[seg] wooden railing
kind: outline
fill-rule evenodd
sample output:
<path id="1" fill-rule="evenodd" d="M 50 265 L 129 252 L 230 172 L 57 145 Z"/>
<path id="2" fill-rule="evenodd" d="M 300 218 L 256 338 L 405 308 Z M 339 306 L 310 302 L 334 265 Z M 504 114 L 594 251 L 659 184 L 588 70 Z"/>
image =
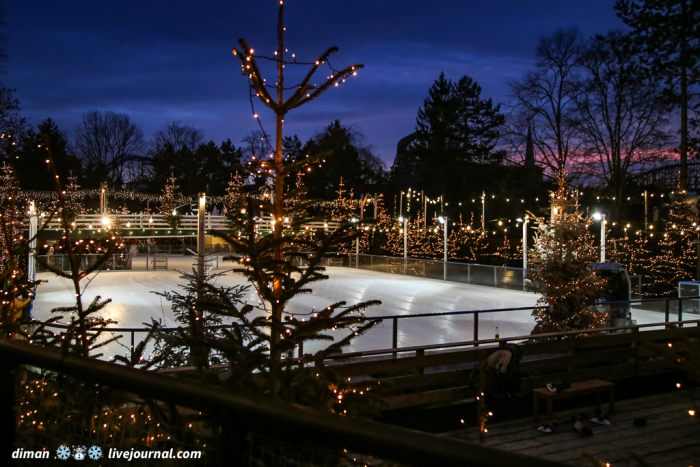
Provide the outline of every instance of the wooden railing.
<path id="1" fill-rule="evenodd" d="M 467 385 L 469 373 L 474 365 L 484 360 L 501 345 L 509 342 L 522 344 L 524 359 L 520 366 L 522 392 L 528 392 L 554 381 L 578 382 L 593 379 L 617 380 L 644 374 L 663 372 L 671 368 L 672 364 L 647 345 L 667 345 L 678 340 L 675 330 L 650 328 L 670 325 L 685 326 L 678 330 L 697 343 L 700 333 L 700 320 L 670 322 L 548 334 L 517 336 L 508 338 L 419 346 L 351 353 L 335 358 L 356 359 L 349 363 L 338 363 L 332 367 L 342 378 L 365 377 L 379 374 L 386 375 L 381 378 L 384 399 L 391 409 L 470 400 L 475 390 Z"/>
<path id="2" fill-rule="evenodd" d="M 84 214 L 79 216 L 75 223 L 75 227 L 84 230 L 101 230 L 109 226 L 119 225 L 127 229 L 152 229 L 173 230 L 171 225 L 166 222 L 163 214 L 104 214 Z M 205 218 L 205 225 L 207 230 L 223 230 L 230 229 L 225 216 L 207 214 Z M 327 231 L 333 231 L 340 225 L 340 221 L 329 221 L 325 222 L 313 221 L 303 224 L 301 229 L 296 230 L 314 231 L 318 229 L 323 229 Z M 177 230 L 197 230 L 197 215 L 181 215 Z M 261 218 L 256 220 L 257 229 L 261 231 L 271 231 L 273 224 L 271 218 Z M 59 219 L 52 219 L 44 225 L 43 218 L 39 218 L 39 228 L 45 227 L 51 230 L 63 229 Z M 28 217 L 24 223 L 28 229 L 29 222 Z"/>

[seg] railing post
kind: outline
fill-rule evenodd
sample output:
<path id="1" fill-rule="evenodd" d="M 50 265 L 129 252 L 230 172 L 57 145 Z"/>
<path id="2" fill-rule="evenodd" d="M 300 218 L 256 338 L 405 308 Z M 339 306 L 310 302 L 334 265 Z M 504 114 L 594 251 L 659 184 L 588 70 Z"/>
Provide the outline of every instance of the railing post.
<path id="1" fill-rule="evenodd" d="M 418 365 L 415 371 L 416 376 L 417 375 L 423 375 L 424 371 L 423 362 L 420 361 L 422 356 L 423 358 L 425 355 L 425 350 L 423 349 L 417 349 L 415 355 Z"/>
<path id="2" fill-rule="evenodd" d="M 17 416 L 15 412 L 16 400 L 16 372 L 18 367 L 9 361 L 2 359 L 0 362 L 0 394 L 0 420 L 3 420 L 3 433 L 0 437 L 0 458 L 4 459 L 3 464 L 14 466 L 15 463 L 11 456 L 15 448 L 16 436 Z"/>
<path id="3" fill-rule="evenodd" d="M 683 298 L 679 296 L 678 301 L 678 321 L 682 321 L 682 302 Z M 682 323 L 677 326 L 682 327 L 683 327 Z"/>
<path id="4" fill-rule="evenodd" d="M 132 363 L 135 355 L 135 332 L 133 331 L 131 331 L 131 350 L 130 352 Z"/>
<path id="5" fill-rule="evenodd" d="M 248 465 L 247 454 L 250 449 L 246 440 L 247 433 L 240 425 L 234 422 L 236 418 L 236 414 L 229 411 L 222 413 L 219 434 L 219 440 L 217 465 L 225 465 L 233 467 L 243 467 Z"/>
<path id="6" fill-rule="evenodd" d="M 478 342 L 479 338 L 479 314 L 480 313 L 476 312 L 472 315 L 474 316 L 473 325 L 473 340 Z M 480 344 L 476 343 L 475 345 L 476 347 Z"/>
<path id="7" fill-rule="evenodd" d="M 392 348 L 397 350 L 398 346 L 398 318 L 394 317 L 392 320 Z M 394 352 L 393 354 L 394 358 L 396 358 L 398 353 Z"/>
<path id="8" fill-rule="evenodd" d="M 633 351 L 632 363 L 635 365 L 634 371 L 634 375 L 638 377 L 639 371 L 639 336 L 640 336 L 638 327 L 632 328 L 632 334 L 633 340 L 631 344 Z"/>
<path id="9" fill-rule="evenodd" d="M 667 323 L 669 322 L 670 314 L 670 299 L 666 299 L 665 304 L 665 323 Z M 666 325 L 666 329 L 670 328 L 668 327 L 670 326 Z"/>

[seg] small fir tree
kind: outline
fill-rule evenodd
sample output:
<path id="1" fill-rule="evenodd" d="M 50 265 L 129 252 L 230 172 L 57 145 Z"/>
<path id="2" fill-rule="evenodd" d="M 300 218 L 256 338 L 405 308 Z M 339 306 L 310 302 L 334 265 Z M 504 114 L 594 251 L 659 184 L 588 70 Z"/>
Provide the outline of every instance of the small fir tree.
<path id="1" fill-rule="evenodd" d="M 697 227 L 700 222 L 697 207 L 694 200 L 688 196 L 686 191 L 679 188 L 671 194 L 671 201 L 668 205 L 668 218 L 664 222 L 665 232 L 649 233 L 650 240 L 655 240 L 651 235 L 656 235 L 656 246 L 658 253 L 651 258 L 649 270 L 650 291 L 658 296 L 671 295 L 677 292 L 678 282 L 685 280 L 693 280 L 696 273 L 696 248 L 692 240 L 698 237 Z"/>
<path id="2" fill-rule="evenodd" d="M 177 226 L 181 217 L 176 210 L 181 204 L 181 198 L 177 191 L 179 186 L 175 183 L 177 180 L 172 173 L 171 173 L 160 197 L 160 205 L 159 209 L 165 220 L 173 229 L 177 229 Z"/>
<path id="3" fill-rule="evenodd" d="M 234 229 L 240 229 L 242 219 L 245 217 L 244 212 L 240 212 L 245 209 L 245 198 L 243 191 L 244 181 L 242 176 L 237 172 L 234 174 L 232 173 L 226 189 L 226 194 L 223 200 L 223 210 L 230 228 Z"/>

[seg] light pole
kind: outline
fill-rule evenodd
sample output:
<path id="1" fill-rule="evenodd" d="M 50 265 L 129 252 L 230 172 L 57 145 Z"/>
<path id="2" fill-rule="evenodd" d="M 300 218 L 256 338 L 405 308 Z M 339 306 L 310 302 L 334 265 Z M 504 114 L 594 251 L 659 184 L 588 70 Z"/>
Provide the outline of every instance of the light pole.
<path id="1" fill-rule="evenodd" d="M 38 229 L 38 220 L 35 202 L 30 200 L 29 205 L 29 237 L 30 241 L 29 246 L 29 252 L 27 274 L 27 278 L 30 282 L 35 280 L 36 270 L 35 255 L 37 254 L 36 249 L 37 241 L 36 236 Z"/>
<path id="2" fill-rule="evenodd" d="M 527 214 L 523 219 L 519 218 L 516 220 L 523 223 L 523 269 L 527 269 L 528 262 L 528 258 L 527 256 L 528 252 L 527 233 L 527 229 L 529 220 L 529 216 Z"/>
<path id="3" fill-rule="evenodd" d="M 356 268 L 360 267 L 359 266 L 359 226 L 357 223 L 358 219 L 353 217 L 351 220 L 355 225 L 357 235 L 356 238 Z"/>
<path id="4" fill-rule="evenodd" d="M 406 275 L 407 263 L 407 218 L 402 218 L 401 216 L 398 220 L 403 224 L 403 232 L 404 242 L 403 240 L 404 248 L 404 252 L 403 259 L 404 257 L 403 266 L 403 274 Z"/>
<path id="5" fill-rule="evenodd" d="M 645 235 L 647 235 L 648 229 L 648 194 L 646 189 L 644 192 L 644 205 L 645 203 L 644 212 L 645 224 L 644 229 Z"/>
<path id="6" fill-rule="evenodd" d="M 482 193 L 482 232 L 485 232 L 485 199 L 486 199 L 485 195 L 485 191 L 483 192 Z"/>
<path id="7" fill-rule="evenodd" d="M 107 207 L 106 198 L 106 192 L 104 184 L 101 184 L 100 199 L 100 214 L 104 215 L 106 211 L 106 205 Z"/>
<path id="8" fill-rule="evenodd" d="M 407 259 L 407 218 L 402 218 L 401 216 L 398 220 L 403 224 L 404 250 L 404 259 Z"/>
<path id="9" fill-rule="evenodd" d="M 424 197 L 424 229 L 427 229 L 427 210 L 428 198 L 426 197 Z"/>
<path id="10" fill-rule="evenodd" d="M 198 281 L 203 282 L 204 280 L 204 269 L 205 247 L 205 224 L 206 202 L 206 194 L 202 192 L 198 194 L 198 207 L 197 230 L 197 271 Z"/>
<path id="11" fill-rule="evenodd" d="M 601 235 L 600 246 L 600 262 L 606 262 L 605 255 L 605 246 L 606 236 L 605 227 L 606 223 L 605 214 L 596 213 L 592 215 L 596 220 L 600 220 L 601 224 L 601 230 L 600 237 Z"/>
<path id="12" fill-rule="evenodd" d="M 448 249 L 448 218 L 445 216 L 440 216 L 439 221 L 443 224 L 444 228 L 443 227 L 444 233 L 444 269 L 443 267 L 444 279 L 446 282 L 447 278 L 447 271 Z"/>

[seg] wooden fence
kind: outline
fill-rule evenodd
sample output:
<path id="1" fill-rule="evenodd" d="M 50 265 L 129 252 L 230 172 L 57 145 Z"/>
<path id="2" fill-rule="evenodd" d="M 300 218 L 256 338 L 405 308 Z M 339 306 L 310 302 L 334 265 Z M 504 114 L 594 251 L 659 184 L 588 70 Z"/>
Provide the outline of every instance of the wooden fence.
<path id="1" fill-rule="evenodd" d="M 521 390 L 526 393 L 555 381 L 578 382 L 593 379 L 617 380 L 646 374 L 659 373 L 670 370 L 674 364 L 662 358 L 651 346 L 677 342 L 676 330 L 659 328 L 660 324 L 648 324 L 604 329 L 600 331 L 579 331 L 538 335 L 539 341 L 531 341 L 532 336 L 523 336 L 494 340 L 471 341 L 451 344 L 449 349 L 443 344 L 353 353 L 342 356 L 356 360 L 349 363 L 338 363 L 332 367 L 341 377 L 378 379 L 382 384 L 381 394 L 388 405 L 388 410 L 453 402 L 459 400 L 470 401 L 474 390 L 467 385 L 470 369 L 499 348 L 500 343 L 520 343 L 525 354 L 520 369 L 522 375 Z M 700 319 L 670 323 L 682 326 L 679 330 L 698 345 L 700 334 Z"/>

